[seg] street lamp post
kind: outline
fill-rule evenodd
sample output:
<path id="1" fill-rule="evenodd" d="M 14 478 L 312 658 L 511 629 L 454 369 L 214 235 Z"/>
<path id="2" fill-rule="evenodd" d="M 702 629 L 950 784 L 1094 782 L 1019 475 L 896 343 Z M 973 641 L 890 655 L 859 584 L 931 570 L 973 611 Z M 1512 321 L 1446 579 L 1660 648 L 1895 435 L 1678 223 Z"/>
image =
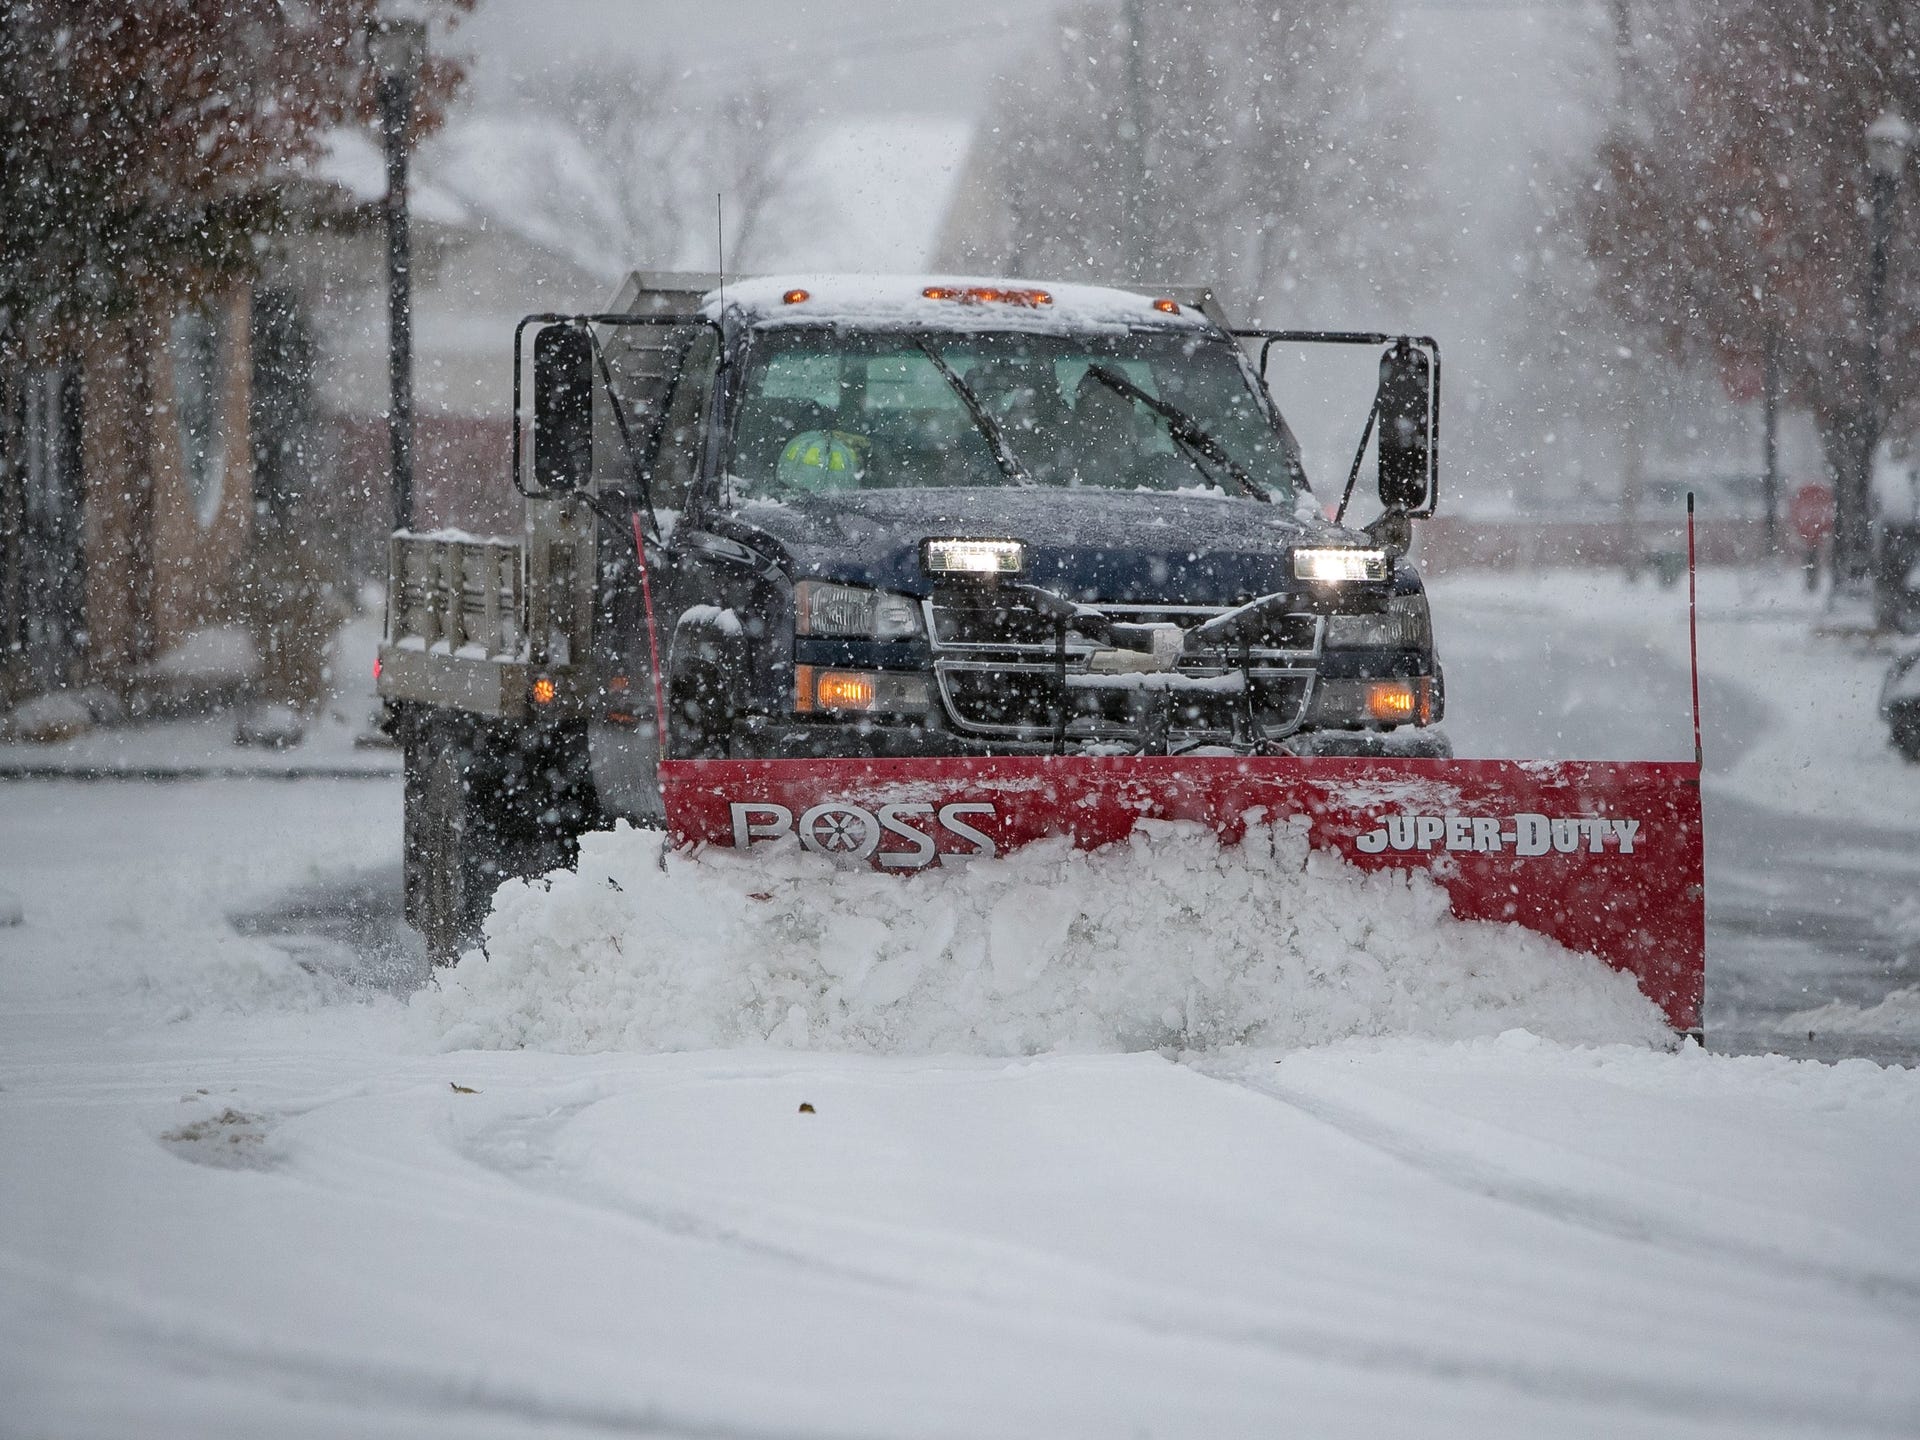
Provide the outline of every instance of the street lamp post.
<path id="1" fill-rule="evenodd" d="M 411 527 L 414 429 L 412 374 L 411 299 L 407 189 L 408 157 L 415 85 L 425 56 L 427 35 L 424 21 L 403 14 L 378 17 L 368 33 L 368 52 L 376 71 L 386 166 L 387 279 L 389 310 L 389 347 L 391 483 L 395 529 Z"/>
<path id="2" fill-rule="evenodd" d="M 1758 305 L 1762 356 L 1761 382 L 1763 471 L 1762 482 L 1766 554 L 1771 559 L 1779 554 L 1780 482 L 1778 434 L 1781 405 L 1781 341 L 1775 296 L 1778 267 L 1778 239 L 1775 224 L 1765 212 L 1755 208 L 1747 213 L 1745 226 L 1737 233 L 1747 237 L 1745 252 L 1752 293 Z"/>
<path id="3" fill-rule="evenodd" d="M 1145 69 L 1148 44 L 1143 0 L 1124 0 L 1127 51 L 1124 65 L 1125 107 L 1120 126 L 1126 166 L 1122 216 L 1124 257 L 1127 268 L 1126 281 L 1136 284 L 1146 284 L 1150 252 L 1146 236 L 1148 171 L 1147 92 Z"/>
<path id="4" fill-rule="evenodd" d="M 1898 183 L 1915 139 L 1913 129 L 1897 112 L 1883 111 L 1866 130 L 1866 143 L 1871 192 L 1871 235 L 1865 306 L 1867 353 L 1863 383 L 1859 454 L 1836 520 L 1835 580 L 1859 580 L 1867 571 L 1872 469 L 1880 438 L 1883 353 L 1886 326 L 1885 297 L 1892 221 Z"/>

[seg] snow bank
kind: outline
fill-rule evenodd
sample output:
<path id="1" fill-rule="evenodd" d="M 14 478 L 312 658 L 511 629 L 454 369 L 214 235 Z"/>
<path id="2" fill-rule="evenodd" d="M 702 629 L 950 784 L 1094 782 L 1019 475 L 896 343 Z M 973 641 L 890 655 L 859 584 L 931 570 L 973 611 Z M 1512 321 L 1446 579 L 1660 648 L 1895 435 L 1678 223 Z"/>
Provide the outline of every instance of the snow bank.
<path id="1" fill-rule="evenodd" d="M 401 798 L 398 785 L 324 781 L 293 785 L 254 781 L 195 781 L 172 786 L 57 782 L 5 782 L 0 817 L 0 921 L 11 893 L 18 913 L 0 933 L 0 1013 L 101 1009 L 127 1019 L 179 1020 L 198 1015 L 303 1012 L 369 994 L 367 984 L 396 983 L 393 977 L 367 975 L 344 945 L 317 937 L 239 934 L 228 918 L 274 907 L 301 893 L 353 885 L 360 876 L 398 873 Z"/>
<path id="2" fill-rule="evenodd" d="M 1864 1007 L 1838 1001 L 1790 1015 L 1782 1022 L 1782 1029 L 1789 1032 L 1805 1031 L 1819 1035 L 1881 1036 L 1920 1040 L 1920 984 L 1891 991 L 1876 1004 Z"/>
<path id="3" fill-rule="evenodd" d="M 1239 849 L 1224 849 L 1197 827 L 1162 824 L 1136 834 L 1130 847 L 1090 854 L 1049 842 L 991 863 L 902 878 L 841 870 L 796 848 L 684 855 L 667 850 L 660 835 L 627 829 L 585 837 L 578 869 L 503 888 L 487 925 L 485 953 L 472 952 L 413 1005 L 444 1047 L 673 1050 L 756 1045 L 906 1053 L 1297 1046 L 1361 1035 L 1479 1036 L 1522 1026 L 1558 1040 L 1658 1043 L 1668 1032 L 1630 978 L 1519 927 L 1455 921 L 1442 891 L 1423 876 L 1369 875 L 1307 847 L 1303 831 L 1282 827 Z"/>

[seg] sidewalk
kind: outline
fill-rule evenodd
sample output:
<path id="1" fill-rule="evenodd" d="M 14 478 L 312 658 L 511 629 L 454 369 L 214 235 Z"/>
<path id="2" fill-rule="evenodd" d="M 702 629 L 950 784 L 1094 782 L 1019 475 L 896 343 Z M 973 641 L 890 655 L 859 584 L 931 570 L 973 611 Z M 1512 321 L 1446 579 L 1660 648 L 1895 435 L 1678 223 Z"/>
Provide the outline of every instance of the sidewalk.
<path id="1" fill-rule="evenodd" d="M 360 744 L 367 737 L 380 738 L 370 722 L 377 709 L 371 670 L 379 638 L 380 616 L 376 613 L 358 615 L 341 629 L 329 656 L 333 692 L 307 725 L 301 743 L 285 748 L 235 743 L 239 710 L 224 710 L 207 715 L 100 726 L 69 739 L 48 743 L 0 742 L 0 779 L 173 780 L 208 778 L 381 778 L 399 775 L 402 763 L 398 749 Z"/>

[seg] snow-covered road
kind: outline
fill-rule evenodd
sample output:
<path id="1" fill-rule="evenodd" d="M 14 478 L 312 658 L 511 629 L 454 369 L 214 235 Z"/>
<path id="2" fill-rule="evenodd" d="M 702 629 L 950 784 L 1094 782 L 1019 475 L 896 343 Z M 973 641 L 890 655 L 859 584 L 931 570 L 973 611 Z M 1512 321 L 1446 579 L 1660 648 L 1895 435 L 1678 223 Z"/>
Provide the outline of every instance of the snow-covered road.
<path id="1" fill-rule="evenodd" d="M 0 1141 L 15 1162 L 0 1177 L 0 1383 L 10 1435 L 389 1434 L 959 1435 L 964 1434 L 1903 1435 L 1920 1426 L 1920 1212 L 1912 1206 L 1920 1096 L 1910 1072 L 1765 1059 L 1568 1050 L 1518 1034 L 1459 1045 L 1383 1041 L 1276 1056 L 1081 1055 L 1019 1060 L 729 1053 L 568 1057 L 526 1052 L 423 1054 L 396 1006 L 331 1007 L 315 1013 L 215 1014 L 103 1036 L 76 1013 L 8 1026 Z"/>
<path id="2" fill-rule="evenodd" d="M 1471 1005 L 1444 966 L 1309 966 L 1312 984 L 1383 998 L 1475 1039 L 1356 1039 L 1301 1049 L 1003 1056 L 702 1048 L 657 1055 L 565 1023 L 581 996 L 629 1025 L 657 999 L 622 982 L 619 943 L 592 952 L 594 990 L 511 985 L 406 1004 L 408 957 L 378 899 L 397 867 L 398 787 L 391 780 L 100 785 L 21 781 L 0 786 L 0 882 L 24 912 L 0 941 L 0 1436 L 537 1435 L 1920 1435 L 1920 1071 L 1553 1042 L 1500 1020 L 1501 971 L 1469 963 Z M 1795 754 L 1810 727 L 1751 700 L 1730 643 L 1709 666 L 1710 819 L 1716 901 L 1714 1004 L 1776 1036 L 1797 983 L 1860 1020 L 1878 994 L 1899 993 L 1917 912 L 1898 770 L 1811 774 L 1766 797 L 1746 758 Z M 1672 648 L 1625 599 L 1573 595 L 1514 619 L 1466 585 L 1441 594 L 1457 738 L 1475 750 L 1474 693 L 1505 696 L 1502 721 L 1583 749 L 1596 713 L 1678 714 L 1614 753 L 1683 754 Z M 1527 629 L 1561 654 L 1594 627 L 1615 657 L 1610 685 L 1581 663 L 1526 716 L 1511 692 Z M 1536 1029 L 1593 1014 L 1591 985 L 1555 977 L 1521 996 Z M 1820 897 L 1841 894 L 1885 954 L 1846 980 L 1847 924 Z M 1046 1015 L 1017 975 L 1002 991 L 997 1037 Z M 1860 770 L 1869 736 L 1832 724 L 1822 744 Z M 525 1049 L 444 1049 L 460 1036 L 553 1035 Z M 1790 629 L 1755 644 L 1794 675 Z"/>

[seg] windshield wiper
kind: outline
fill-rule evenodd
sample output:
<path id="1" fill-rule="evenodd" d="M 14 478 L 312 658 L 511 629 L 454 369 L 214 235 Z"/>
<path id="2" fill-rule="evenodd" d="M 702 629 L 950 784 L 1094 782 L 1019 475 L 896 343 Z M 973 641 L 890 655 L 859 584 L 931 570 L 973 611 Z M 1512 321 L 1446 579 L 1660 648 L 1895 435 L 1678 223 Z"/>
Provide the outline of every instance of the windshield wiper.
<path id="1" fill-rule="evenodd" d="M 1270 502 L 1271 498 L 1218 440 L 1182 411 L 1144 390 L 1118 371 L 1098 364 L 1089 367 L 1087 373 L 1117 393 L 1146 407 L 1164 420 L 1173 439 L 1178 442 L 1191 461 L 1196 451 L 1227 469 L 1249 497 Z"/>
<path id="2" fill-rule="evenodd" d="M 1016 484 L 1031 486 L 1034 482 L 1012 450 L 999 426 L 978 398 L 925 337 L 916 337 L 916 344 L 929 359 L 962 402 L 976 426 L 989 443 L 996 462 L 1007 478 Z"/>

